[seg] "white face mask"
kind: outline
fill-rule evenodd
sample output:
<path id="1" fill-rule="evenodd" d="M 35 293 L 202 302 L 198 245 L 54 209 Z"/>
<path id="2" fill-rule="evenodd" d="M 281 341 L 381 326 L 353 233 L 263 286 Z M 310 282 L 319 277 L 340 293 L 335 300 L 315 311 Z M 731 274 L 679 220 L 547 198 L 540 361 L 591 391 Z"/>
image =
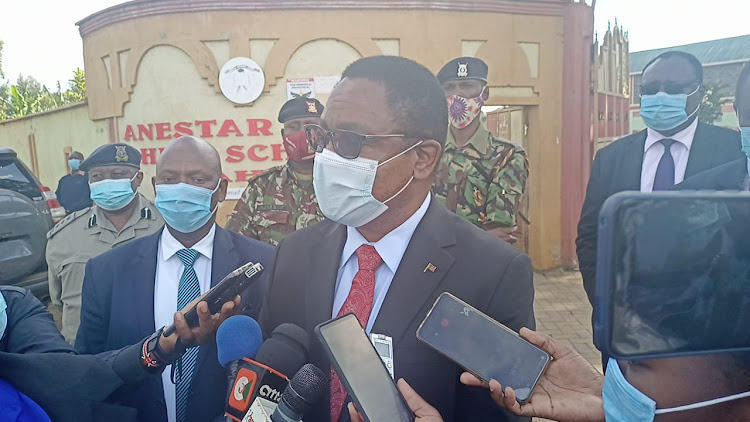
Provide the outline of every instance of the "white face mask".
<path id="1" fill-rule="evenodd" d="M 389 208 L 386 204 L 405 190 L 413 180 L 414 176 L 397 192 L 382 203 L 371 194 L 378 168 L 405 154 L 422 143 L 421 141 L 378 165 L 377 161 L 360 157 L 353 159 L 346 159 L 327 149 L 315 154 L 313 181 L 315 193 L 322 212 L 326 217 L 338 223 L 353 227 L 359 227 L 370 222 L 384 213 Z"/>

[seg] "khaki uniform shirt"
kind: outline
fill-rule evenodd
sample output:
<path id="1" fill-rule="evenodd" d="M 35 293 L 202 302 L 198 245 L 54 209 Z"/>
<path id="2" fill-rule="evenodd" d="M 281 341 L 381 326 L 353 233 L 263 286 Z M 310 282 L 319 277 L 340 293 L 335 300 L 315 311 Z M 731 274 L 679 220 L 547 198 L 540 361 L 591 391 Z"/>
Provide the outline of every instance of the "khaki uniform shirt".
<path id="1" fill-rule="evenodd" d="M 475 133 L 464 146 L 458 148 L 451 132 L 449 132 L 433 189 L 436 198 L 445 205 L 448 209 L 481 228 L 512 227 L 516 225 L 517 206 L 523 202 L 528 174 L 528 164 L 525 151 L 520 146 L 492 135 L 488 130 L 486 124 L 486 114 L 480 113 L 481 123 Z"/>
<path id="2" fill-rule="evenodd" d="M 46 252 L 50 296 L 54 305 L 62 306 L 62 334 L 69 343 L 73 344 L 80 324 L 81 298 L 85 267 L 88 260 L 101 254 L 124 242 L 153 234 L 162 228 L 164 220 L 151 202 L 141 195 L 137 194 L 138 203 L 131 217 L 119 233 L 96 205 L 71 214 L 61 221 L 47 233 L 48 241 Z"/>

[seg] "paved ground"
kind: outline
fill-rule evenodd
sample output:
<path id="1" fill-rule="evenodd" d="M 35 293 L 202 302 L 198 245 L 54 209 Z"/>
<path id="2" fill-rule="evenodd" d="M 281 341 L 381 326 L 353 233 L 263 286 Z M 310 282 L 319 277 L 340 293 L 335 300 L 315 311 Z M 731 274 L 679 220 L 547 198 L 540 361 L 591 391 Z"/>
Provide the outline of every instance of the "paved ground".
<path id="1" fill-rule="evenodd" d="M 535 312 L 537 320 L 537 330 L 569 343 L 590 362 L 601 371 L 601 354 L 593 345 L 591 321 L 591 314 L 592 310 L 582 286 L 582 281 L 580 273 L 555 270 L 548 272 L 535 274 L 535 288 L 536 292 L 535 305 Z"/>
<path id="2" fill-rule="evenodd" d="M 535 311 L 538 331 L 551 335 L 570 344 L 601 372 L 601 354 L 593 345 L 591 322 L 592 309 L 585 294 L 580 273 L 576 271 L 569 271 L 556 270 L 542 273 L 535 273 Z M 542 422 L 548 420 L 535 418 L 533 422 Z"/>

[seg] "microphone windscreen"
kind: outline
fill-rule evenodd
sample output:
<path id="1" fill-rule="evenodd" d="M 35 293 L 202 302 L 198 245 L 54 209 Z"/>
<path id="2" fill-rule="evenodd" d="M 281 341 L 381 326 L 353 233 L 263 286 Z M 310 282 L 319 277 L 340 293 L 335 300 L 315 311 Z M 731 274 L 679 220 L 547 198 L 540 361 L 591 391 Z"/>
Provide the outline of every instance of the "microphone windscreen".
<path id="1" fill-rule="evenodd" d="M 260 348 L 263 342 L 262 333 L 260 326 L 253 318 L 243 315 L 236 315 L 229 318 L 222 323 L 217 330 L 216 334 L 217 352 L 219 362 L 224 368 L 232 362 L 244 358 L 254 359 Z"/>
<path id="2" fill-rule="evenodd" d="M 293 324 L 285 323 L 276 328 L 272 333 L 271 337 L 263 343 L 254 360 L 272 368 L 288 377 L 290 377 L 298 371 L 304 364 L 308 362 L 308 357 L 310 338 L 306 331 L 300 327 Z"/>
<path id="3" fill-rule="evenodd" d="M 308 413 L 317 402 L 321 400 L 326 392 L 327 386 L 327 381 L 325 376 L 321 370 L 312 364 L 305 364 L 294 376 L 290 381 L 289 385 L 285 390 L 282 396 L 282 400 L 295 412 L 303 415 Z"/>

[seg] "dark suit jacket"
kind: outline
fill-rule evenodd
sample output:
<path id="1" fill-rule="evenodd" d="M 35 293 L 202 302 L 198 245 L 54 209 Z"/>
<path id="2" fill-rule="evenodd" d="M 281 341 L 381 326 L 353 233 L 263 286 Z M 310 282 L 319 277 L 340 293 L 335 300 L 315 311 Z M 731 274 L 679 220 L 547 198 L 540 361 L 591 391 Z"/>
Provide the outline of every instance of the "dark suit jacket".
<path id="1" fill-rule="evenodd" d="M 578 227 L 578 235 L 576 242 L 579 265 L 583 277 L 584 287 L 590 301 L 593 305 L 595 280 L 598 225 L 599 212 L 605 200 L 614 194 L 623 191 L 639 191 L 644 150 L 648 131 L 644 130 L 616 141 L 599 151 L 596 156 L 593 165 Z M 744 156 L 741 151 L 740 134 L 736 131 L 699 123 L 691 147 L 685 174 L 686 179 L 692 176 Z"/>
<path id="2" fill-rule="evenodd" d="M 135 385 L 158 375 L 150 372 L 141 367 L 140 351 L 142 343 L 95 355 L 76 355 L 73 347 L 66 342 L 56 327 L 52 316 L 41 302 L 28 290 L 10 286 L 1 286 L 0 290 L 7 304 L 8 325 L 0 340 L 0 379 L 7 381 L 39 404 L 55 422 L 82 422 L 99 420 L 118 421 L 136 421 L 136 410 L 104 402 L 124 384 Z"/>
<path id="3" fill-rule="evenodd" d="M 517 419 L 497 409 L 486 390 L 464 386 L 459 383 L 461 368 L 417 340 L 416 330 L 440 293 L 448 291 L 513 329 L 535 326 L 533 310 L 533 274 L 529 257 L 450 212 L 433 198 L 426 214 L 414 233 L 373 326 L 373 332 L 393 337 L 395 377 L 406 379 L 425 399 L 438 409 L 446 421 L 504 421 Z M 328 220 L 289 235 L 279 244 L 266 300 L 261 317 L 261 325 L 266 333 L 285 321 L 305 328 L 312 336 L 315 325 L 331 319 L 336 279 L 346 235 L 346 227 Z M 309 416 L 305 415 L 305 422 L 320 422 L 330 420 L 329 399 L 328 394 Z M 317 338 L 311 349 L 311 361 L 328 375 L 330 364 Z M 434 272 L 424 271 L 430 262 L 437 268 Z M 342 420 L 348 420 L 348 412 L 342 411 Z"/>
<path id="4" fill-rule="evenodd" d="M 748 175 L 748 159 L 744 157 L 688 178 L 674 188 L 677 190 L 715 190 L 719 191 L 730 190 L 742 190 L 744 182 Z"/>
<path id="5" fill-rule="evenodd" d="M 83 286 L 81 324 L 76 341 L 76 348 L 82 353 L 95 353 L 116 349 L 138 342 L 155 331 L 154 314 L 154 289 L 160 232 L 125 244 L 88 261 Z M 223 412 L 227 386 L 226 373 L 218 362 L 215 342 L 201 346 L 196 367 L 188 405 L 189 420 L 199 422 L 207 421 Z M 216 227 L 212 265 L 212 286 L 219 282 L 227 274 L 249 261 L 259 262 L 268 268 L 272 260 L 273 250 L 271 246 Z M 140 420 L 146 422 L 167 421 L 161 377 L 122 394 L 122 403 L 138 409 Z M 267 272 L 243 293 L 243 313 L 257 318 L 267 287 Z"/>

